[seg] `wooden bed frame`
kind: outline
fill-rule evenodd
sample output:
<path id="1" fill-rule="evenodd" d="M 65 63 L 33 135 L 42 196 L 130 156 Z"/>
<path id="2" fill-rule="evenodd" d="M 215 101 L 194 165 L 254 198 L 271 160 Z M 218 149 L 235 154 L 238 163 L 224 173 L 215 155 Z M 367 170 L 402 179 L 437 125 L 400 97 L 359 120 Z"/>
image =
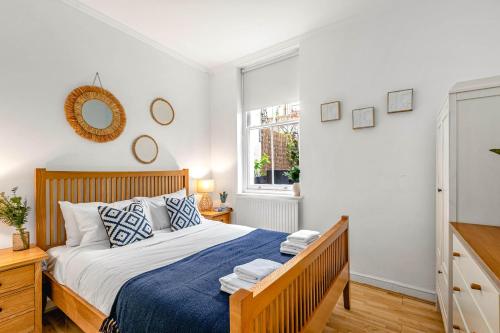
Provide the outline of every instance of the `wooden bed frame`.
<path id="1" fill-rule="evenodd" d="M 348 226 L 348 217 L 344 216 L 321 237 L 321 238 L 255 286 L 252 290 L 240 290 L 230 297 L 230 333 L 265 332 L 320 332 L 326 323 L 339 297 L 343 292 L 345 309 L 349 309 L 350 305 Z M 66 240 L 63 220 L 58 201 L 68 201 L 76 203 L 97 201 L 108 202 L 124 200 L 139 196 L 156 196 L 177 191 L 185 187 L 189 194 L 189 174 L 188 169 L 169 171 L 119 172 L 95 172 L 49 171 L 45 169 L 36 169 L 35 176 L 36 214 L 36 234 L 37 246 L 45 250 L 55 246 L 64 245 Z M 77 325 L 85 332 L 97 332 L 106 316 L 70 289 L 58 283 L 51 273 L 44 272 L 44 281 L 48 287 L 48 297 Z"/>

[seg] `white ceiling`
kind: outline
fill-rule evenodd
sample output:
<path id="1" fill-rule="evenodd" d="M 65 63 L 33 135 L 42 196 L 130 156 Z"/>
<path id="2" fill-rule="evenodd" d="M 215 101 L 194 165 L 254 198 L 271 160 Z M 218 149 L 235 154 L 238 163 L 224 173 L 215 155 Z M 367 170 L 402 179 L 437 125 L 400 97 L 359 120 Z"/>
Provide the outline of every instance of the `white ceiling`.
<path id="1" fill-rule="evenodd" d="M 207 69 L 215 67 L 346 18 L 381 5 L 384 0 L 219 0 L 76 0 L 76 1 L 116 21 L 152 41 L 183 56 Z M 67 1 L 75 4 L 75 0 Z"/>

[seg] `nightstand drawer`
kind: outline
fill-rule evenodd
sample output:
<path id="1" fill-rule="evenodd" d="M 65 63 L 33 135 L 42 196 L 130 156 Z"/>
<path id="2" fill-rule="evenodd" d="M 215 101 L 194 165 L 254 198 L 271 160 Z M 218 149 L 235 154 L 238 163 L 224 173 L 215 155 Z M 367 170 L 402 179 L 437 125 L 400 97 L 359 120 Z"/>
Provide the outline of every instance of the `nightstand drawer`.
<path id="1" fill-rule="evenodd" d="M 7 292 L 13 291 L 25 287 L 30 286 L 34 284 L 34 265 L 28 265 L 21 267 L 0 272 L 0 294 Z"/>
<path id="2" fill-rule="evenodd" d="M 34 288 L 29 288 L 23 290 L 19 292 L 8 294 L 0 297 L 0 321 L 14 315 L 34 308 Z"/>
<path id="3" fill-rule="evenodd" d="M 0 333 L 10 333 L 14 332 L 19 333 L 29 333 L 34 332 L 34 312 L 32 311 L 18 316 L 0 323 Z"/>
<path id="4" fill-rule="evenodd" d="M 231 216 L 232 208 L 228 208 L 227 210 L 221 212 L 211 211 L 201 211 L 201 215 L 206 219 L 220 222 L 228 224 L 231 224 Z"/>
<path id="5" fill-rule="evenodd" d="M 210 219 L 217 221 L 225 223 L 229 223 L 230 221 L 230 216 L 229 214 L 225 214 L 220 216 L 214 217 L 213 217 Z"/>
<path id="6" fill-rule="evenodd" d="M 47 254 L 42 250 L 35 246 L 31 246 L 30 248 L 22 251 L 14 251 L 10 248 L 0 249 L 0 333 L 7 332 L 25 332 L 42 333 L 42 260 L 47 259 Z"/>

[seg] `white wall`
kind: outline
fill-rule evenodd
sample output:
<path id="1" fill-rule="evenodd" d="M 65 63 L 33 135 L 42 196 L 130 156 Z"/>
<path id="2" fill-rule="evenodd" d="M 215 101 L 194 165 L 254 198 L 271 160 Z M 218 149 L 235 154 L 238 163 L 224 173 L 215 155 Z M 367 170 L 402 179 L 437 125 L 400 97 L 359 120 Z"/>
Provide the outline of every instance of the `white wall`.
<path id="1" fill-rule="evenodd" d="M 0 191 L 7 191 L 14 186 L 19 185 L 19 193 L 26 196 L 30 204 L 34 206 L 34 169 L 38 167 L 69 170 L 164 170 L 190 167 L 192 177 L 202 177 L 209 173 L 210 155 L 210 128 L 208 88 L 208 75 L 181 62 L 59 1 L 47 0 L 0 1 Z M 92 142 L 77 136 L 66 121 L 63 107 L 66 96 L 75 87 L 92 83 L 93 76 L 96 71 L 100 72 L 104 88 L 109 90 L 121 101 L 127 116 L 127 125 L 121 136 L 112 142 L 101 144 Z M 160 148 L 159 157 L 153 164 L 146 166 L 136 161 L 131 152 L 132 139 L 142 134 L 149 134 L 157 140 Z M 149 103 L 158 95 L 168 99 L 177 111 L 175 121 L 169 126 L 160 126 L 152 120 L 149 111 Z M 1 224 L 0 229 L 0 247 L 10 246 L 11 229 Z M 29 229 L 33 231 L 33 219 L 30 215 Z"/>
<path id="2" fill-rule="evenodd" d="M 382 280 L 394 282 L 392 286 L 408 287 L 423 297 L 431 295 L 434 288 L 434 268 L 435 234 L 434 229 L 435 119 L 450 87 L 457 81 L 500 74 L 500 46 L 497 42 L 500 29 L 500 2 L 490 0 L 472 1 L 440 0 L 400 2 L 388 12 L 378 12 L 356 17 L 300 38 L 300 95 L 302 107 L 301 134 L 301 177 L 303 200 L 303 227 L 323 231 L 344 214 L 350 215 L 352 271 Z M 212 82 L 220 82 L 211 92 L 211 99 L 218 102 L 212 110 L 213 121 L 223 124 L 236 124 L 237 110 L 234 106 L 233 84 L 239 84 L 235 78 L 218 78 L 235 65 L 228 65 L 226 69 L 219 69 L 212 74 Z M 237 155 L 233 144 L 237 138 L 235 126 L 230 133 L 212 131 L 213 154 L 212 165 L 221 159 L 235 166 Z M 413 112 L 387 115 L 386 110 L 386 92 L 406 88 L 415 88 L 415 108 Z M 352 131 L 351 109 L 365 106 L 376 106 L 376 128 Z M 342 121 L 321 123 L 319 109 L 320 103 L 338 99 L 342 101 Z M 216 183 L 227 176 L 215 174 Z M 228 183 L 233 192 L 236 188 L 235 183 Z M 222 140 L 230 142 L 226 144 L 221 148 Z"/>

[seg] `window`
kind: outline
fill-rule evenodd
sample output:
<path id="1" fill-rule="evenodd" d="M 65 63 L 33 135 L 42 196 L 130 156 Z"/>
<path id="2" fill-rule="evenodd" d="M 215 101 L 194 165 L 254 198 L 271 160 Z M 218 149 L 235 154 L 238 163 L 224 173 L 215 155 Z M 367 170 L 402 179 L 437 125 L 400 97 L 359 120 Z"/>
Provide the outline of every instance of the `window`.
<path id="1" fill-rule="evenodd" d="M 246 112 L 245 119 L 245 130 L 247 153 L 246 164 L 246 190 L 278 190 L 285 191 L 289 190 L 293 180 L 298 181 L 297 169 L 299 171 L 299 131 L 300 107 L 299 103 L 293 103 L 263 108 Z"/>
<path id="2" fill-rule="evenodd" d="M 299 147 L 300 117 L 298 70 L 298 49 L 287 54 L 283 54 L 270 60 L 242 69 L 242 104 L 243 108 L 242 121 L 242 130 L 241 183 L 243 191 L 290 191 L 292 182 L 298 182 L 299 166 Z"/>

